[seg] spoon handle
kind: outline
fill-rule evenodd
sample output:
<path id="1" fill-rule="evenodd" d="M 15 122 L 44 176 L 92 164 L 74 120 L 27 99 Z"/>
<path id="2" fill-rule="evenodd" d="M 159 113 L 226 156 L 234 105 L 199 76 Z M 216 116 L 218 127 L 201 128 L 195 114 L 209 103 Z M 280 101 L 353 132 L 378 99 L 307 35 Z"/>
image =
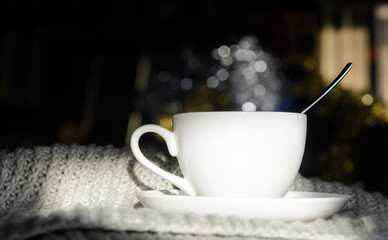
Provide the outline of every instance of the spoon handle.
<path id="1" fill-rule="evenodd" d="M 302 111 L 300 112 L 303 114 L 306 112 L 319 101 L 329 92 L 342 80 L 349 71 L 351 68 L 353 64 L 349 62 L 343 69 L 340 73 L 326 89 L 316 98 L 314 100 L 311 104 Z"/>

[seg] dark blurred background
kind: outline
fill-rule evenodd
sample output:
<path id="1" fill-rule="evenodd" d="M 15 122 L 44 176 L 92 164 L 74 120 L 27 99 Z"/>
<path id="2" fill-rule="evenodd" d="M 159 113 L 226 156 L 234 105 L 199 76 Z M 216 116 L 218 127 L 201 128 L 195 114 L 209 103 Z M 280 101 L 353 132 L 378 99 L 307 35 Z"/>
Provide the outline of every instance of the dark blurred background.
<path id="1" fill-rule="evenodd" d="M 2 0 L 0 5 L 0 148 L 12 149 L 59 143 L 73 143 L 123 146 L 127 144 L 132 131 L 142 123 L 156 123 L 171 129 L 171 115 L 178 112 L 221 110 L 256 110 L 299 111 L 335 77 L 347 62 L 354 62 L 354 67 L 341 85 L 308 113 L 309 125 L 306 152 L 300 172 L 307 177 L 317 176 L 325 180 L 336 180 L 359 185 L 371 191 L 379 191 L 388 195 L 387 127 L 388 69 L 388 8 L 384 1 L 356 0 L 323 0 L 271 1 L 255 0 L 226 1 L 210 0 L 194 1 L 190 0 L 130 1 L 121 0 L 103 1 L 90 1 Z"/>

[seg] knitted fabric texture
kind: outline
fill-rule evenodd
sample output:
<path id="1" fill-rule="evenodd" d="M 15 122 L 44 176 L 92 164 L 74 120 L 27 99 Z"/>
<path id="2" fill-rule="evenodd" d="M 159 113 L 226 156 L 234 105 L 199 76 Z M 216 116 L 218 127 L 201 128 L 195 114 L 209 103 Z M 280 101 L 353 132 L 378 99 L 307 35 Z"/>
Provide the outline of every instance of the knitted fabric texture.
<path id="1" fill-rule="evenodd" d="M 318 179 L 306 179 L 299 175 L 295 180 L 291 190 L 339 193 L 348 194 L 352 196 L 343 210 L 328 219 L 318 219 L 307 222 L 295 221 L 291 222 L 273 221 L 266 221 L 258 219 L 241 219 L 237 217 L 224 217 L 216 215 L 198 215 L 194 213 L 177 213 L 148 209 L 141 206 L 135 195 L 137 191 L 149 189 L 173 189 L 172 185 L 151 172 L 136 161 L 128 148 L 117 148 L 110 146 L 55 145 L 46 147 L 36 147 L 31 149 L 21 148 L 12 151 L 0 150 L 0 239 L 34 239 L 45 236 L 49 239 L 64 239 L 72 234 L 79 239 L 94 239 L 101 234 L 117 239 L 130 232 L 146 237 L 150 235 L 165 234 L 165 239 L 182 236 L 178 239 L 220 239 L 230 237 L 255 239 L 388 239 L 388 201 L 382 194 L 367 192 L 357 187 L 350 187 L 338 182 L 325 182 Z M 161 153 L 145 154 L 162 168 L 179 175 L 180 172 L 175 159 Z"/>

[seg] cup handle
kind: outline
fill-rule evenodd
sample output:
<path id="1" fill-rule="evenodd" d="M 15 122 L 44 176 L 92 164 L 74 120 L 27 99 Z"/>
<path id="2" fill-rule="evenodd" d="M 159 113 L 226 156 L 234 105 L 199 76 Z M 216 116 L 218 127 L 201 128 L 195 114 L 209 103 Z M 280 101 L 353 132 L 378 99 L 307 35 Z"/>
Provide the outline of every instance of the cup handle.
<path id="1" fill-rule="evenodd" d="M 130 145 L 133 154 L 138 161 L 150 170 L 170 182 L 177 187 L 187 194 L 191 196 L 195 196 L 196 194 L 193 188 L 185 178 L 179 177 L 168 172 L 164 170 L 157 166 L 144 156 L 141 151 L 139 145 L 139 140 L 142 135 L 148 132 L 152 132 L 157 134 L 161 136 L 166 142 L 169 153 L 173 156 L 176 157 L 178 153 L 178 149 L 174 133 L 164 128 L 157 125 L 152 124 L 148 124 L 142 126 L 135 130 L 131 137 L 131 141 Z"/>

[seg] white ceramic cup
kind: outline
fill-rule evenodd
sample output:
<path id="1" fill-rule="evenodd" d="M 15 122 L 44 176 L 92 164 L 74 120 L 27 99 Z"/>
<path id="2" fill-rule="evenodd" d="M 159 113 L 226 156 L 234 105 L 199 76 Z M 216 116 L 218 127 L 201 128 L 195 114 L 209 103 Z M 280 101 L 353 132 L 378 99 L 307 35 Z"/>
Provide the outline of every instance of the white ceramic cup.
<path id="1" fill-rule="evenodd" d="M 196 196 L 228 197 L 237 198 L 279 198 L 284 196 L 287 192 L 298 172 L 303 157 L 305 145 L 307 124 L 307 118 L 305 114 L 285 112 L 197 112 L 195 113 L 184 113 L 173 115 L 173 132 L 159 126 L 151 124 L 139 127 L 133 134 L 131 138 L 131 148 L 136 159 L 149 169 L 170 182 L 189 195 Z M 170 154 L 177 157 L 180 168 L 183 174 L 184 178 L 174 175 L 158 167 L 143 155 L 139 147 L 139 138 L 147 132 L 153 132 L 159 134 L 166 142 Z"/>

